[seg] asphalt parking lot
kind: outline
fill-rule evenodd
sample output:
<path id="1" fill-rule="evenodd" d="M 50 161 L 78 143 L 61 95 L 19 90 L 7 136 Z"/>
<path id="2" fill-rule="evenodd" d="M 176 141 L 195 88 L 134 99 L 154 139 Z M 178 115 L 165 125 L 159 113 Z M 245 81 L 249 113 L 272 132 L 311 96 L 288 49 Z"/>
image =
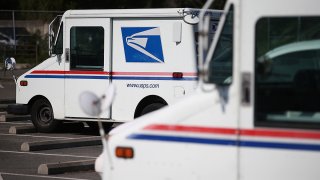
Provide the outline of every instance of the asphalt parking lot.
<path id="1" fill-rule="evenodd" d="M 5 79 L 0 69 L 0 83 L 3 88 L 0 87 L 0 180 L 38 180 L 42 179 L 46 180 L 53 179 L 80 180 L 96 180 L 101 178 L 94 170 L 94 161 L 102 151 L 100 137 L 84 123 L 65 123 L 58 132 L 50 133 L 37 133 L 30 120 L 30 116 L 17 116 L 6 114 L 5 109 L 8 104 L 14 103 L 15 93 L 15 85 L 13 80 L 11 74 L 7 73 Z M 27 70 L 17 70 L 17 76 Z"/>
<path id="2" fill-rule="evenodd" d="M 8 116 L 4 122 L 1 118 L 0 127 L 0 173 L 3 180 L 12 179 L 94 179 L 100 179 L 99 175 L 93 170 L 94 161 L 101 152 L 102 148 L 99 136 L 88 127 L 78 123 L 69 123 L 63 126 L 60 132 L 50 133 L 37 133 L 29 120 L 28 116 L 17 117 L 5 115 Z"/>

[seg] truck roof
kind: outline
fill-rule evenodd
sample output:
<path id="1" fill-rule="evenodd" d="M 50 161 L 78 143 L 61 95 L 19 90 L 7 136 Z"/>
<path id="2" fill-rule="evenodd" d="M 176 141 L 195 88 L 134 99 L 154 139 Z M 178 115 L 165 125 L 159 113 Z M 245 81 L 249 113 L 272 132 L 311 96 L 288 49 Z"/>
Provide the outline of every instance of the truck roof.
<path id="1" fill-rule="evenodd" d="M 319 14 L 319 8 L 320 1 L 318 0 L 280 0 L 282 1 L 276 0 L 229 0 L 226 2 L 234 4 L 237 6 L 240 6 L 242 10 L 239 14 L 247 13 L 248 14 L 253 17 L 258 15 L 261 16 L 297 16 L 301 15 L 302 16 L 311 15 L 318 16 Z M 244 22 L 248 19 L 243 19 Z"/>
<path id="2" fill-rule="evenodd" d="M 64 13 L 65 18 L 66 17 L 183 17 L 184 13 L 187 12 L 199 12 L 199 9 L 183 8 L 163 8 L 159 9 L 104 9 L 84 10 L 69 10 Z"/>

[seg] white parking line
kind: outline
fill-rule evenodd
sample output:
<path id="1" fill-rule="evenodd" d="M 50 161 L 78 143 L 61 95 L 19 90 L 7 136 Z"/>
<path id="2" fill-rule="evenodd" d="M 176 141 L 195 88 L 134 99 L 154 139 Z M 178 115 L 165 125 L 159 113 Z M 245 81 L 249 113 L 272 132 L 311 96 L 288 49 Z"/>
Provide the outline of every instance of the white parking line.
<path id="1" fill-rule="evenodd" d="M 17 176 L 32 177 L 46 178 L 53 179 L 58 179 L 73 180 L 88 180 L 86 179 L 71 178 L 65 177 L 49 176 L 34 175 L 24 174 L 10 173 L 0 172 L 0 178 L 1 180 L 1 175 L 8 175 Z"/>
<path id="2" fill-rule="evenodd" d="M 8 153 L 23 154 L 37 155 L 52 156 L 66 157 L 70 157 L 85 158 L 90 158 L 94 159 L 98 157 L 90 156 L 82 156 L 74 155 L 58 154 L 52 154 L 42 153 L 28 152 L 12 151 L 10 151 L 0 150 L 0 153 Z"/>

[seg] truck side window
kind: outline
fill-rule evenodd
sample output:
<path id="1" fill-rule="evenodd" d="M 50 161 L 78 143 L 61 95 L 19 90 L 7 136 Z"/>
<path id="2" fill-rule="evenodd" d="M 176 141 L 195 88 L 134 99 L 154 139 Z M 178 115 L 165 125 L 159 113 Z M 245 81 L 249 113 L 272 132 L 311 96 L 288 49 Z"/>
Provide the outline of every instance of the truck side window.
<path id="1" fill-rule="evenodd" d="M 222 85 L 229 85 L 232 83 L 232 79 L 233 57 L 233 5 L 232 5 L 227 13 L 227 16 L 220 35 L 213 55 L 209 65 L 209 77 L 208 82 L 211 83 Z"/>
<path id="2" fill-rule="evenodd" d="M 77 69 L 98 70 L 103 70 L 104 60 L 104 31 L 103 27 L 72 27 L 70 31 L 70 38 L 71 36 L 70 43 L 70 69 Z"/>
<path id="3" fill-rule="evenodd" d="M 320 34 L 319 30 L 320 26 L 320 17 L 266 17 L 259 20 L 256 25 L 255 38 L 256 38 L 255 67 L 255 125 L 260 126 L 290 127 L 297 128 L 320 128 Z"/>

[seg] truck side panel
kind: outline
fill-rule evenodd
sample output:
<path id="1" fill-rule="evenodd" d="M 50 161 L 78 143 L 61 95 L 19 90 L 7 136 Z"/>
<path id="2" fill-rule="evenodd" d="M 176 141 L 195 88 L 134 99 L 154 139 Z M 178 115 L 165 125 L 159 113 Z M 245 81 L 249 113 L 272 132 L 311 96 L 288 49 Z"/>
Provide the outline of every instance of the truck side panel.
<path id="1" fill-rule="evenodd" d="M 320 22 L 319 9 L 319 1 L 314 0 L 306 1 L 291 0 L 277 1 L 263 1 L 247 0 L 239 2 L 241 10 L 238 15 L 239 25 L 238 44 L 240 49 L 238 62 L 241 62 L 239 77 L 243 74 L 247 73 L 251 74 L 251 96 L 252 100 L 250 105 L 240 105 L 240 141 L 241 147 L 239 152 L 240 178 L 248 180 L 261 179 L 288 179 L 292 180 L 305 179 L 319 179 L 320 175 L 318 168 L 320 164 L 320 156 L 319 119 L 316 115 L 320 110 L 318 105 L 319 99 L 319 91 L 311 87 L 316 87 L 318 83 L 315 79 L 319 70 L 319 45 L 310 45 L 314 40 L 319 41 L 320 37 L 318 34 Z M 268 61 L 272 66 L 263 65 L 262 60 Z"/>
<path id="2" fill-rule="evenodd" d="M 139 102 L 146 97 L 151 95 L 160 97 L 170 105 L 175 101 L 193 92 L 196 86 L 196 78 L 195 61 L 196 57 L 195 46 L 195 42 L 193 30 L 193 26 L 185 23 L 180 19 L 164 19 L 132 18 L 128 19 L 113 19 L 112 50 L 112 70 L 113 74 L 112 79 L 117 88 L 117 95 L 112 107 L 112 119 L 128 121 L 133 119 L 135 111 Z M 173 42 L 174 28 L 176 24 L 181 25 L 181 42 Z M 172 77 L 174 72 L 179 72 L 183 73 L 183 78 L 176 78 Z"/>

